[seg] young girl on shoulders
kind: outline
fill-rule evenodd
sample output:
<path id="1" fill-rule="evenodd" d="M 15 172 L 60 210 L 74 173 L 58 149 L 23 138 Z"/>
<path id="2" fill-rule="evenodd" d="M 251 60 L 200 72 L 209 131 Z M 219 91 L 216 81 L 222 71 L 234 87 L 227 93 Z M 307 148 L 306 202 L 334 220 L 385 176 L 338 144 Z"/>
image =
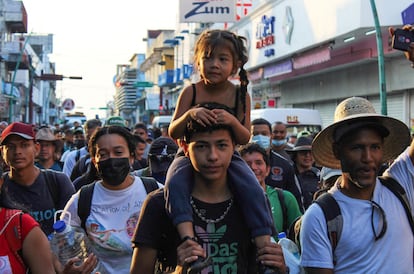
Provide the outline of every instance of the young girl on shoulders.
<path id="1" fill-rule="evenodd" d="M 217 123 L 230 125 L 234 131 L 237 143 L 241 145 L 247 143 L 250 138 L 250 98 L 247 92 L 248 81 L 244 65 L 248 60 L 245 44 L 246 38 L 225 30 L 207 30 L 201 34 L 195 46 L 194 63 L 200 74 L 201 80 L 185 88 L 179 96 L 175 111 L 169 129 L 170 136 L 174 139 L 183 138 L 188 121 L 193 120 L 202 125 L 207 127 Z M 229 183 L 233 190 L 233 194 L 240 202 L 245 219 L 257 248 L 263 247 L 274 233 L 273 222 L 264 192 L 260 187 L 254 174 L 240 156 L 235 151 L 229 170 Z M 169 169 L 165 186 L 166 204 L 167 209 L 182 240 L 196 240 L 192 222 L 192 208 L 190 204 L 190 198 L 193 178 L 191 163 L 186 157 L 182 156 L 175 159 Z M 240 86 L 235 85 L 228 79 L 238 72 L 240 79 Z M 195 270 L 201 269 L 205 266 L 201 258 L 190 267 Z"/>

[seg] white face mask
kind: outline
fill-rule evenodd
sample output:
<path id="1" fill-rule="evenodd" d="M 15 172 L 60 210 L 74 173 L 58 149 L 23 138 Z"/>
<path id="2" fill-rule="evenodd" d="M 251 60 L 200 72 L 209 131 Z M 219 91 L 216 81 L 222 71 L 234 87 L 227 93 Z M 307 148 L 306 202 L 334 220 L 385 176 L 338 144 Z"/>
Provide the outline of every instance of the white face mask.
<path id="1" fill-rule="evenodd" d="M 259 134 L 252 137 L 250 142 L 252 143 L 256 143 L 262 147 L 263 148 L 267 150 L 269 147 L 270 149 L 270 137 L 268 136 L 263 135 Z"/>

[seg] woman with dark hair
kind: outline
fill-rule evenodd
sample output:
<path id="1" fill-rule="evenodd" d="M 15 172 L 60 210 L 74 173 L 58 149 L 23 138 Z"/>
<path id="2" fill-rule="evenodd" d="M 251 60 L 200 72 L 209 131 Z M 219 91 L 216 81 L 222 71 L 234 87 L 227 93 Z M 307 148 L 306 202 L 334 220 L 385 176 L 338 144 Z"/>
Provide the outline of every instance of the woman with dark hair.
<path id="1" fill-rule="evenodd" d="M 88 146 L 91 159 L 91 164 L 96 170 L 98 178 L 94 183 L 81 188 L 81 190 L 74 194 L 67 204 L 65 210 L 70 212 L 72 217 L 70 223 L 74 227 L 80 227 L 84 228 L 91 242 L 94 252 L 100 262 L 100 272 L 105 273 L 129 273 L 129 268 L 132 256 L 131 237 L 131 232 L 136 223 L 130 221 L 133 216 L 139 216 L 142 204 L 148 194 L 141 179 L 130 174 L 132 164 L 134 160 L 136 142 L 133 136 L 126 128 L 119 126 L 106 126 L 96 130 L 90 139 Z M 90 201 L 90 211 L 88 216 L 83 219 L 79 216 L 78 207 L 83 208 L 83 204 L 79 205 L 79 197 L 85 193 L 88 189 L 92 189 Z M 159 183 L 157 187 L 163 187 Z"/>

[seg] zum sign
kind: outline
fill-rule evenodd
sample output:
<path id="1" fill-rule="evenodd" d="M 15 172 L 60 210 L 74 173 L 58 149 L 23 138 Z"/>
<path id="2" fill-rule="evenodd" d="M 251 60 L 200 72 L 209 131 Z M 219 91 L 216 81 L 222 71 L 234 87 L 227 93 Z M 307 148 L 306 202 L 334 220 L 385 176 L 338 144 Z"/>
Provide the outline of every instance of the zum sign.
<path id="1" fill-rule="evenodd" d="M 288 124 L 298 124 L 299 122 L 298 116 L 294 115 L 293 116 L 289 116 L 285 117 L 288 119 L 286 119 Z"/>

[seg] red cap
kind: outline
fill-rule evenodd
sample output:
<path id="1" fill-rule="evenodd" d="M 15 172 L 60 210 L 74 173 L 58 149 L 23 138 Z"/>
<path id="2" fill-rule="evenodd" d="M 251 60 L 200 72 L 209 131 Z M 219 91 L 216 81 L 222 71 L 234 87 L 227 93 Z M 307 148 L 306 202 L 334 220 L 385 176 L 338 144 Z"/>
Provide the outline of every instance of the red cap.
<path id="1" fill-rule="evenodd" d="M 35 135 L 33 130 L 32 125 L 27 124 L 19 122 L 14 122 L 5 128 L 1 134 L 1 140 L 0 145 L 3 145 L 7 137 L 11 135 L 17 135 L 25 139 L 31 140 L 35 139 Z"/>

